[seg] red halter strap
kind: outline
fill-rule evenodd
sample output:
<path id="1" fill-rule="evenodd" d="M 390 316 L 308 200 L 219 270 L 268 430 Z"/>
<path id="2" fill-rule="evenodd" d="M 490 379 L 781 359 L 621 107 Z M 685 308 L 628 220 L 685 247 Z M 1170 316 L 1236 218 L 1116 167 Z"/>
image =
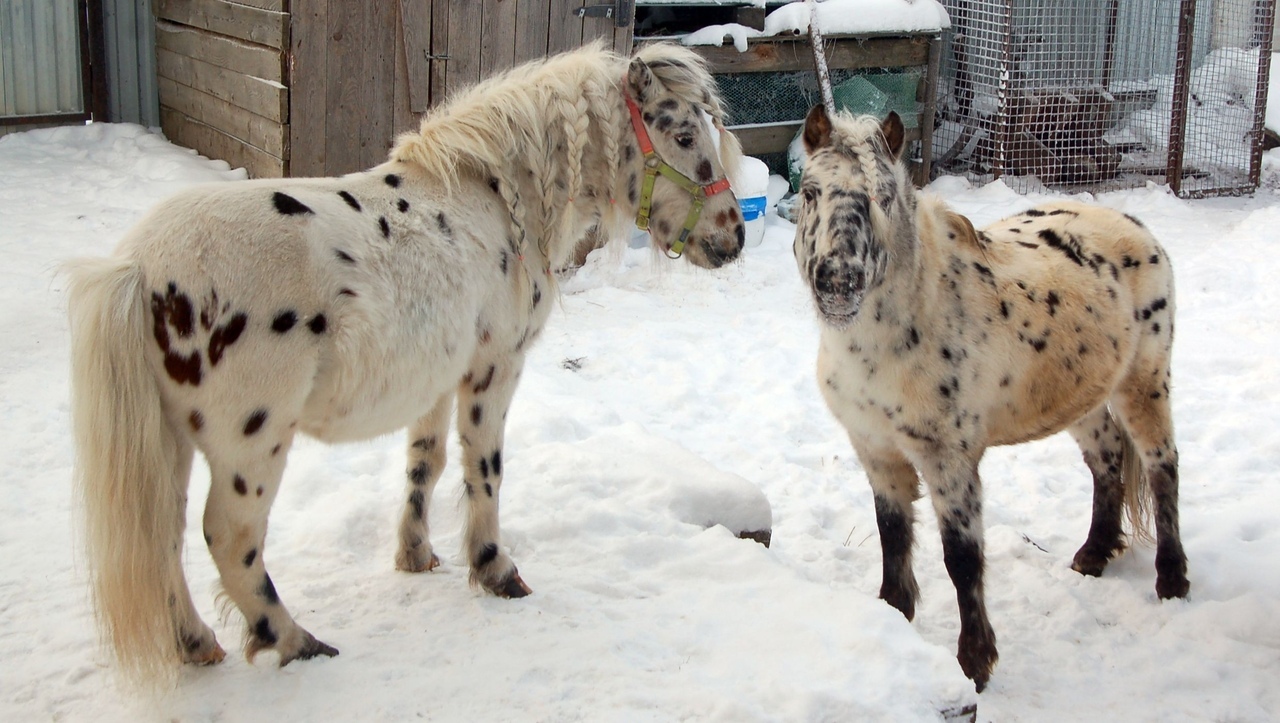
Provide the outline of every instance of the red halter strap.
<path id="1" fill-rule="evenodd" d="M 698 184 L 668 164 L 657 155 L 643 122 L 640 110 L 629 94 L 624 91 L 623 96 L 628 108 L 632 124 L 645 161 L 645 176 L 636 221 L 637 228 L 648 231 L 653 189 L 657 174 L 661 173 L 692 196 L 692 205 L 679 238 L 670 246 L 675 258 L 680 256 L 690 234 L 700 215 L 705 199 L 730 189 L 730 182 L 726 176 L 710 184 Z"/>

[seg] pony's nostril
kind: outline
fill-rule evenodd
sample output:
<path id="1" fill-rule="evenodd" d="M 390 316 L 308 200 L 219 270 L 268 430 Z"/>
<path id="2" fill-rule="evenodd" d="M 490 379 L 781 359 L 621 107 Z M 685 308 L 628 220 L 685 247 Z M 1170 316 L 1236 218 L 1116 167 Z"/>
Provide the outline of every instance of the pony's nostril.
<path id="1" fill-rule="evenodd" d="M 745 226 L 739 223 L 736 227 L 737 246 L 739 250 L 743 249 L 745 245 Z"/>

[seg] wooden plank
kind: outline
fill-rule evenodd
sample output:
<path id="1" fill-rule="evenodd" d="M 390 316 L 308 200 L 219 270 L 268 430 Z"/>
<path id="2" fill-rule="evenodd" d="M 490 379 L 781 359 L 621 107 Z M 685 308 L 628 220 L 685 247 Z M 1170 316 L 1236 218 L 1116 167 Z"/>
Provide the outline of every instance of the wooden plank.
<path id="1" fill-rule="evenodd" d="M 747 124 L 727 127 L 738 139 L 745 153 L 749 155 L 759 155 L 786 151 L 803 124 L 801 120 L 755 124 Z M 905 128 L 905 138 L 907 142 L 921 140 L 921 130 L 917 128 Z"/>
<path id="2" fill-rule="evenodd" d="M 416 116 L 410 107 L 410 82 L 407 66 L 403 11 L 397 18 L 395 37 L 394 62 L 394 81 L 392 97 L 392 123 L 393 133 L 397 135 L 417 127 Z M 429 61 L 424 58 L 422 62 L 423 76 L 422 80 L 426 85 L 419 90 L 424 102 L 429 103 Z M 426 15 L 430 16 L 429 0 Z"/>
<path id="3" fill-rule="evenodd" d="M 159 78 L 159 87 L 161 104 L 282 159 L 288 156 L 288 126 L 259 116 L 229 103 L 221 99 L 165 78 Z"/>
<path id="4" fill-rule="evenodd" d="M 280 177 L 284 175 L 285 164 L 283 160 L 238 140 L 166 106 L 161 106 L 161 126 L 165 135 L 170 141 L 195 150 L 208 158 L 223 160 L 235 168 L 245 168 L 251 177 L 257 178 Z"/>
<path id="5" fill-rule="evenodd" d="M 249 111 L 281 123 L 288 119 L 289 90 L 282 85 L 244 75 L 229 72 L 215 66 L 162 49 L 157 49 L 157 73 L 159 77 L 164 77 L 220 98 Z"/>
<path id="6" fill-rule="evenodd" d="M 365 3 L 347 2 L 340 0 L 329 2 L 327 34 L 328 55 L 325 75 L 328 85 L 325 111 L 327 118 L 324 138 L 325 146 L 323 175 L 336 175 L 362 169 L 360 144 L 365 96 L 363 86 L 368 80 L 364 77 Z"/>
<path id="7" fill-rule="evenodd" d="M 257 8 L 221 0 L 155 0 L 154 13 L 158 18 L 277 48 L 285 48 L 288 39 L 289 13 Z M 309 5 L 323 0 L 310 0 L 304 4 Z"/>
<path id="8" fill-rule="evenodd" d="M 549 15 L 550 21 L 547 45 L 547 54 L 551 55 L 576 48 L 582 44 L 583 32 L 583 26 L 582 19 L 575 15 L 574 11 L 584 5 L 584 0 L 550 0 Z"/>
<path id="9" fill-rule="evenodd" d="M 432 23 L 432 0 L 400 0 L 400 25 L 399 42 L 403 44 L 403 56 L 407 75 L 409 107 L 414 112 L 423 112 L 430 106 L 430 83 Z"/>
<path id="10" fill-rule="evenodd" d="M 516 16 L 514 56 L 514 63 L 518 65 L 528 61 L 544 57 L 547 53 L 548 34 L 550 25 L 550 0 L 518 0 L 516 8 Z"/>
<path id="11" fill-rule="evenodd" d="M 813 67 L 813 56 L 806 39 L 764 39 L 750 41 L 747 52 L 741 54 L 733 47 L 695 46 L 691 48 L 707 59 L 712 73 L 736 73 L 794 71 L 811 71 Z M 898 37 L 878 36 L 862 39 L 828 38 L 828 67 L 833 69 L 927 66 L 930 36 L 914 36 Z"/>
<path id="12" fill-rule="evenodd" d="M 156 41 L 157 47 L 239 73 L 277 82 L 285 83 L 284 65 L 285 55 L 282 50 L 249 43 L 159 19 L 156 23 Z"/>
<path id="13" fill-rule="evenodd" d="M 432 56 L 431 67 L 431 105 L 435 106 L 443 103 L 447 97 L 448 90 L 447 81 L 447 73 L 449 65 L 449 39 L 450 25 L 449 21 L 451 0 L 432 0 L 432 41 L 431 52 Z"/>
<path id="14" fill-rule="evenodd" d="M 261 9 L 279 12 L 289 12 L 289 4 L 288 0 L 234 0 L 235 4 L 245 5 Z M 299 4 L 314 1 L 312 0 L 299 0 Z"/>
<path id="15" fill-rule="evenodd" d="M 516 8 L 514 0 L 482 0 L 479 4 L 482 9 L 480 43 L 480 66 L 479 77 L 482 79 L 494 76 L 512 67 L 514 63 L 515 45 L 517 32 L 516 19 Z"/>
<path id="16" fill-rule="evenodd" d="M 448 22 L 449 36 L 449 59 L 446 72 L 446 94 L 451 95 L 456 94 L 458 90 L 475 84 L 480 79 L 481 57 L 481 43 L 477 41 L 482 31 L 482 4 L 473 0 L 447 0 L 450 5 Z"/>
<path id="17" fill-rule="evenodd" d="M 605 40 L 605 49 L 613 49 L 614 41 L 615 21 L 613 17 L 598 17 L 583 17 L 582 22 L 582 44 L 586 44 L 598 38 Z M 589 4 L 601 4 L 598 2 L 590 2 Z"/>
<path id="18" fill-rule="evenodd" d="M 393 106 L 395 75 L 395 54 L 397 29 L 398 7 L 395 2 L 370 2 L 365 5 L 365 38 L 363 45 L 364 76 L 368 81 L 361 85 L 364 93 L 363 116 L 360 122 L 360 150 L 357 168 L 350 170 L 361 170 L 385 161 L 393 138 Z"/>
<path id="19" fill-rule="evenodd" d="M 290 89 L 290 107 L 289 120 L 290 138 L 287 171 L 290 176 L 314 176 L 323 175 L 325 153 L 328 60 L 327 3 L 319 0 L 298 2 L 291 15 L 287 83 Z"/>

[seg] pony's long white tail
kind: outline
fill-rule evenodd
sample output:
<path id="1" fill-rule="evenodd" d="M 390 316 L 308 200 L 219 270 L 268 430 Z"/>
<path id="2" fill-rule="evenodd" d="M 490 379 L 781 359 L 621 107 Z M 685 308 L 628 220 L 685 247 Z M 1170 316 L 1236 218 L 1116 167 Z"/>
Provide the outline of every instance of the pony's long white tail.
<path id="1" fill-rule="evenodd" d="M 148 328 L 148 311 L 142 269 L 130 259 L 115 258 L 75 260 L 63 268 L 69 282 L 69 312 L 72 348 L 71 384 L 76 476 L 84 507 L 85 552 L 100 632 L 127 676 L 140 681 L 156 681 L 170 676 L 180 660 L 176 594 L 185 594 L 180 562 L 181 535 L 185 525 L 185 479 L 178 479 L 184 467 L 180 440 L 163 413 L 158 385 L 144 354 Z"/>
<path id="2" fill-rule="evenodd" d="M 1155 541 L 1151 531 L 1151 492 L 1148 478 L 1144 469 L 1141 456 L 1126 429 L 1121 426 L 1120 430 L 1122 439 L 1123 457 L 1121 469 L 1121 477 L 1124 490 L 1124 506 L 1132 537 L 1136 541 L 1151 543 Z"/>

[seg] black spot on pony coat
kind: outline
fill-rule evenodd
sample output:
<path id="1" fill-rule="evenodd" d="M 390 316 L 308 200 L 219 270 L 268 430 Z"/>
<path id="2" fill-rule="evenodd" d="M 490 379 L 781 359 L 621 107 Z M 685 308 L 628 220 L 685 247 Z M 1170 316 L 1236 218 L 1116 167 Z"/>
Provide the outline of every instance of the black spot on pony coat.
<path id="1" fill-rule="evenodd" d="M 305 215 L 314 214 L 313 210 L 290 195 L 277 191 L 272 195 L 272 201 L 276 211 L 283 215 Z"/>
<path id="2" fill-rule="evenodd" d="M 245 436 L 250 436 L 256 433 L 261 429 L 268 417 L 268 412 L 264 409 L 258 409 L 253 412 L 246 421 L 243 428 L 243 432 Z"/>
<path id="3" fill-rule="evenodd" d="M 353 195 L 346 191 L 340 191 L 339 195 L 350 207 L 359 212 L 362 211 L 361 205 Z"/>

